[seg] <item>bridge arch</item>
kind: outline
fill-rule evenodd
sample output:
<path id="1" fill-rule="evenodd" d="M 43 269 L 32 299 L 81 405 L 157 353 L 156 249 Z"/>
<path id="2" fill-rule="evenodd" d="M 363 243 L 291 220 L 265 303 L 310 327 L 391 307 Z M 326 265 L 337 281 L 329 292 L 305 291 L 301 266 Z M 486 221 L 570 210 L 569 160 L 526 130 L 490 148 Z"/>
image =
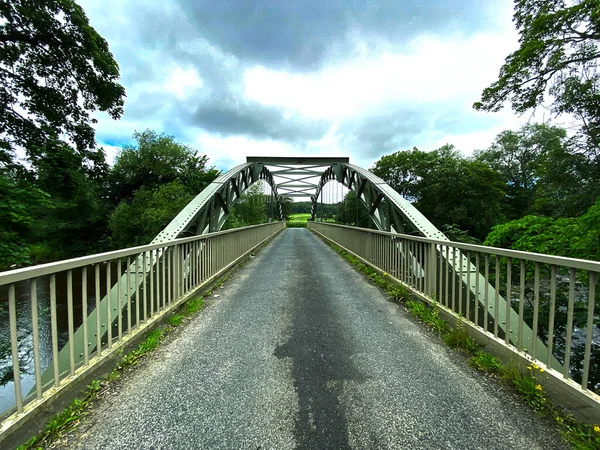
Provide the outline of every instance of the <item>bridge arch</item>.
<path id="1" fill-rule="evenodd" d="M 237 166 L 218 177 L 192 200 L 156 237 L 151 244 L 171 241 L 178 238 L 209 233 L 221 230 L 230 213 L 231 208 L 241 197 L 244 192 L 253 184 L 261 180 L 266 182 L 271 188 L 275 203 L 276 216 L 269 219 L 283 220 L 277 187 L 274 177 L 266 166 L 259 162 L 250 162 Z"/>

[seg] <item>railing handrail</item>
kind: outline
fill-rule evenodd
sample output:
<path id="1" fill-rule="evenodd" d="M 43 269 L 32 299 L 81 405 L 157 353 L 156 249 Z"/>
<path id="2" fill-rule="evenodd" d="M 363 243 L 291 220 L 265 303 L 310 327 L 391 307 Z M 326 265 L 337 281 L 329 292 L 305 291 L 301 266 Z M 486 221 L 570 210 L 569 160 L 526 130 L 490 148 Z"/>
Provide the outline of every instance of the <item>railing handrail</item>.
<path id="1" fill-rule="evenodd" d="M 254 225 L 206 234 L 176 239 L 171 241 L 145 245 L 95 254 L 32 266 L 0 272 L 0 286 L 14 283 L 51 274 L 82 267 L 93 264 L 103 263 L 108 260 L 131 256 L 161 248 L 165 248 L 177 244 L 182 244 L 205 239 L 210 237 L 238 232 L 245 230 L 272 225 L 278 222 L 272 222 L 264 224 Z"/>
<path id="2" fill-rule="evenodd" d="M 455 241 L 434 239 L 398 233 L 388 232 L 370 229 L 363 229 L 375 234 L 391 236 L 399 236 L 404 239 L 433 244 L 454 247 L 463 250 L 467 250 L 494 255 L 504 256 L 514 258 L 526 259 L 531 261 L 560 266 L 568 266 L 576 269 L 580 269 L 589 271 L 600 272 L 600 262 L 588 260 L 545 254 L 486 246 L 482 245 L 461 243 Z M 322 225 L 354 229 L 361 228 L 359 227 L 323 222 L 316 222 Z"/>

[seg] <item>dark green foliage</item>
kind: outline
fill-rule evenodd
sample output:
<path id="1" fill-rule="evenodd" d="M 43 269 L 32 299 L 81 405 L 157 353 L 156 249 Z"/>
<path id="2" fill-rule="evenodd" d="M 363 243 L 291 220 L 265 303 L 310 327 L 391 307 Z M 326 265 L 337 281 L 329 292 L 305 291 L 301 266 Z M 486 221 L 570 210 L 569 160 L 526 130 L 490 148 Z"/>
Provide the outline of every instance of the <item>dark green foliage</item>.
<path id="1" fill-rule="evenodd" d="M 547 217 L 533 216 L 527 216 L 520 219 L 495 226 L 486 239 L 484 245 L 541 253 L 585 259 L 600 260 L 600 196 L 584 215 L 576 218 L 565 218 L 555 219 Z"/>
<path id="2" fill-rule="evenodd" d="M 538 182 L 544 178 L 544 173 L 552 163 L 550 156 L 564 149 L 566 144 L 566 131 L 561 128 L 543 124 L 529 124 L 516 131 L 507 130 L 500 133 L 487 150 L 476 152 L 475 159 L 484 163 L 502 174 L 506 185 L 506 207 L 505 213 L 508 219 L 519 218 L 535 211 L 534 204 L 536 200 L 536 191 Z"/>
<path id="3" fill-rule="evenodd" d="M 252 225 L 262 224 L 267 222 L 269 215 L 269 208 L 273 208 L 274 201 L 271 197 L 264 194 L 264 186 L 262 181 L 252 185 L 244 192 L 231 209 L 229 216 L 222 229 L 229 229 Z"/>
<path id="4" fill-rule="evenodd" d="M 106 245 L 108 216 L 111 204 L 105 199 L 103 183 L 106 177 L 106 170 L 99 170 L 105 165 L 103 154 L 98 159 L 103 165 L 97 165 L 93 172 L 86 168 L 83 157 L 64 144 L 55 145 L 54 149 L 37 162 L 37 169 L 35 185 L 50 195 L 51 202 L 32 208 L 35 218 L 35 227 L 31 230 L 30 239 L 34 247 L 33 255 L 37 262 L 60 259 L 102 251 Z"/>
<path id="5" fill-rule="evenodd" d="M 597 62 L 600 55 L 600 23 L 597 0 L 576 0 L 570 3 L 563 0 L 515 0 L 514 21 L 520 36 L 518 49 L 507 57 L 497 80 L 483 91 L 481 102 L 475 103 L 474 107 L 481 110 L 498 111 L 506 101 L 510 102 L 514 110 L 521 113 L 541 105 L 547 106 L 556 114 L 568 113 L 578 118 L 580 126 L 581 146 L 595 153 L 600 143 L 600 115 L 598 105 L 600 101 L 600 76 L 597 72 Z"/>
<path id="6" fill-rule="evenodd" d="M 0 210 L 0 270 L 7 268 L 14 264 L 18 265 L 30 262 L 30 256 L 26 236 L 30 233 L 33 222 L 32 208 L 48 205 L 48 195 L 39 189 L 35 188 L 26 180 L 15 178 L 9 171 L 0 171 Z"/>
<path id="7" fill-rule="evenodd" d="M 132 200 L 136 192 L 143 187 L 151 190 L 178 180 L 190 194 L 195 195 L 199 193 L 211 182 L 217 177 L 219 171 L 207 167 L 207 156 L 197 156 L 197 151 L 176 141 L 172 135 L 158 134 L 150 129 L 140 133 L 136 132 L 133 137 L 138 142 L 134 145 L 125 145 L 118 155 L 109 176 L 111 196 L 116 205 L 123 200 Z"/>
<path id="8" fill-rule="evenodd" d="M 114 118 L 120 117 L 123 112 L 124 88 L 118 84 L 119 69 L 109 50 L 106 41 L 91 27 L 83 10 L 73 0 L 48 0 L 41 2 L 21 0 L 1 0 L 0 5 L 0 65 L 0 148 L 0 152 L 23 148 L 33 163 L 52 152 L 59 143 L 59 136 L 67 136 L 80 154 L 94 165 L 96 153 L 90 151 L 95 145 L 93 125 L 96 121 L 89 114 L 95 110 L 105 111 Z"/>
<path id="9" fill-rule="evenodd" d="M 145 186 L 136 191 L 131 202 L 125 200 L 121 202 L 113 212 L 110 218 L 109 227 L 112 237 L 112 245 L 117 248 L 122 248 L 147 244 L 194 198 L 178 180 L 152 189 Z"/>
<path id="10" fill-rule="evenodd" d="M 278 198 L 281 209 L 283 220 L 287 220 L 287 219 L 292 212 L 292 208 L 293 200 L 292 198 L 286 195 L 279 195 Z"/>
<path id="11" fill-rule="evenodd" d="M 439 228 L 445 225 L 455 225 L 477 238 L 483 239 L 494 225 L 503 221 L 503 204 L 505 193 L 505 185 L 500 174 L 479 161 L 472 161 L 464 158 L 452 146 L 448 145 L 431 152 L 424 152 L 415 148 L 408 151 L 398 152 L 382 157 L 371 171 L 383 179 L 418 208 L 423 214 Z"/>
<path id="12" fill-rule="evenodd" d="M 335 205 L 324 205 L 327 206 L 332 206 L 336 208 L 333 216 L 329 211 L 328 218 L 335 218 L 335 222 L 347 225 L 351 225 L 366 228 L 374 228 L 374 225 L 369 216 L 369 212 L 363 203 L 359 201 L 354 191 L 349 191 L 344 197 L 343 201 Z"/>
<path id="13" fill-rule="evenodd" d="M 112 199 L 118 205 L 111 215 L 109 225 L 113 246 L 120 248 L 147 244 L 200 192 L 217 177 L 218 171 L 206 166 L 207 156 L 197 156 L 197 152 L 189 147 L 175 141 L 174 137 L 147 130 L 142 133 L 135 133 L 136 145 L 125 146 L 116 159 L 115 164 L 108 177 Z"/>

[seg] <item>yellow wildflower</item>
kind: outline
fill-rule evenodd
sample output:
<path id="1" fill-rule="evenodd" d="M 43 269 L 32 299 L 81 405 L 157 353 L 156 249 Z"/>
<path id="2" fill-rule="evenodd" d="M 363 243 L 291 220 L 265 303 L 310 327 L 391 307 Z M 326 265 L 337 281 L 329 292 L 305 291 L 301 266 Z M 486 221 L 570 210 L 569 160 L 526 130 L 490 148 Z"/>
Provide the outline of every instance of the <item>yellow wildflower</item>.
<path id="1" fill-rule="evenodd" d="M 600 434 L 600 427 L 599 425 L 595 425 L 594 428 L 594 430 L 595 432 Z"/>
<path id="2" fill-rule="evenodd" d="M 536 384 L 535 389 L 539 391 L 542 391 L 542 386 L 540 384 Z"/>

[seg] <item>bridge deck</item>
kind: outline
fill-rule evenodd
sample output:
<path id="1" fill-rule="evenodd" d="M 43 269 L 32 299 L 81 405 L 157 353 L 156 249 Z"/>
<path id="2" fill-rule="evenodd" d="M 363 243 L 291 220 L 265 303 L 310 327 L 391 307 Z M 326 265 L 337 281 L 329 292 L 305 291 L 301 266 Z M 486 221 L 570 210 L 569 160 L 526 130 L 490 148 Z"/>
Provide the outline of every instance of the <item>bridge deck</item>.
<path id="1" fill-rule="evenodd" d="M 118 388 L 118 395 L 108 395 L 64 445 L 68 448 L 235 448 L 402 448 L 406 449 L 467 448 L 505 449 L 512 448 L 561 448 L 558 433 L 510 394 L 497 390 L 497 385 L 476 372 L 452 352 L 431 338 L 378 290 L 360 276 L 306 229 L 287 229 L 223 286 L 201 315 L 188 324 L 180 336 L 160 348 L 142 368 L 124 379 Z"/>

